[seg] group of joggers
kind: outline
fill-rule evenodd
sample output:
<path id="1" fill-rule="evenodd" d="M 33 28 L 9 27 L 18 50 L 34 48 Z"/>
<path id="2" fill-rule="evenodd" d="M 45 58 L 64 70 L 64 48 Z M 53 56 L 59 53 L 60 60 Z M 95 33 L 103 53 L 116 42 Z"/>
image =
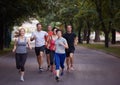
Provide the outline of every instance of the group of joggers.
<path id="1" fill-rule="evenodd" d="M 67 71 L 73 70 L 73 56 L 75 49 L 75 45 L 77 42 L 76 34 L 72 32 L 72 27 L 71 25 L 67 25 L 66 31 L 63 35 L 63 32 L 59 29 L 55 27 L 53 28 L 49 25 L 47 29 L 48 30 L 47 32 L 42 30 L 42 25 L 43 24 L 39 23 L 36 25 L 37 29 L 36 31 L 32 33 L 32 35 L 29 39 L 25 37 L 25 29 L 23 28 L 19 29 L 18 37 L 16 38 L 15 39 L 14 47 L 12 51 L 15 52 L 16 67 L 18 70 L 20 74 L 20 80 L 23 81 L 24 81 L 24 75 L 25 67 L 24 67 L 27 57 L 27 46 L 29 49 L 33 49 L 32 48 L 30 44 L 30 40 L 31 41 L 35 40 L 35 51 L 37 58 L 38 65 L 39 67 L 39 71 L 42 72 L 43 70 L 43 61 L 44 51 L 46 54 L 47 62 L 48 68 L 47 66 L 47 70 L 49 70 L 55 74 L 55 78 L 57 82 L 58 81 L 60 80 L 60 75 L 62 76 L 64 73 L 64 64 L 66 59 Z"/>

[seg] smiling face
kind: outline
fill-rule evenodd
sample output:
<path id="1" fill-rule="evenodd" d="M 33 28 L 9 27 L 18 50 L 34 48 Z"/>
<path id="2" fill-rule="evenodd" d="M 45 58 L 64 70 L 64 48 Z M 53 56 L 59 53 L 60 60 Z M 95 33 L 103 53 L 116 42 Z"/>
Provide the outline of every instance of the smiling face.
<path id="1" fill-rule="evenodd" d="M 23 28 L 22 27 L 19 31 L 20 36 L 24 36 L 25 34 L 25 29 Z"/>
<path id="2" fill-rule="evenodd" d="M 57 31 L 57 35 L 59 38 L 62 37 L 62 31 L 58 30 L 60 31 Z"/>
<path id="3" fill-rule="evenodd" d="M 49 25 L 48 27 L 48 31 L 52 31 L 52 26 Z"/>
<path id="4" fill-rule="evenodd" d="M 43 25 L 39 24 L 37 26 L 37 31 L 41 31 L 42 30 L 42 26 Z"/>
<path id="5" fill-rule="evenodd" d="M 56 27 L 53 31 L 53 34 L 56 35 L 56 29 L 57 31 Z"/>

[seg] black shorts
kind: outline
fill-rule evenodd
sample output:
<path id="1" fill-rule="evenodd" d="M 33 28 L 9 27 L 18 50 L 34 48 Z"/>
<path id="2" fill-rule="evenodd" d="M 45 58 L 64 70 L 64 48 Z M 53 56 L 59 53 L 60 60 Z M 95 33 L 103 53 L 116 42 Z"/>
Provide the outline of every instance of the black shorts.
<path id="1" fill-rule="evenodd" d="M 74 53 L 75 49 L 67 49 L 66 52 L 66 57 L 70 57 L 70 53 Z"/>
<path id="2" fill-rule="evenodd" d="M 45 49 L 46 54 L 50 54 L 50 49 L 46 48 Z"/>
<path id="3" fill-rule="evenodd" d="M 40 52 L 44 52 L 45 50 L 45 46 L 40 46 L 42 47 L 35 47 L 35 51 L 37 57 L 38 56 L 40 55 Z"/>

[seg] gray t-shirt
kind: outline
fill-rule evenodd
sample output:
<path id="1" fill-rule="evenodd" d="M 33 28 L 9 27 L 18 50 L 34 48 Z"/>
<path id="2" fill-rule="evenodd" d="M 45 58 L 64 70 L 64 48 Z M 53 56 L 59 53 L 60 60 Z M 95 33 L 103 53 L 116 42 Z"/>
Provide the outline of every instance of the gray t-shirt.
<path id="1" fill-rule="evenodd" d="M 65 47 L 60 44 L 61 43 L 67 44 L 67 42 L 65 38 L 61 37 L 62 38 L 58 38 L 55 42 L 56 49 L 55 52 L 58 53 L 65 53 Z"/>

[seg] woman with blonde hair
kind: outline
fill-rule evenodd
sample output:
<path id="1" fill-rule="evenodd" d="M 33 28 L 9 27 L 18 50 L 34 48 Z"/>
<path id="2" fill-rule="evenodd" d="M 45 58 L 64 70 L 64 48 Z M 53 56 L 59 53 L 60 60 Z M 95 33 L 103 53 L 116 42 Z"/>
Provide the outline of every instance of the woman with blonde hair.
<path id="1" fill-rule="evenodd" d="M 20 31 L 19 32 L 17 38 L 15 38 L 14 47 L 12 51 L 15 52 L 16 68 L 18 69 L 20 73 L 20 80 L 23 81 L 24 81 L 24 75 L 25 67 L 24 67 L 27 57 L 27 44 L 29 48 L 32 49 L 30 45 L 30 39 L 27 39 L 25 36 L 25 30 L 26 29 L 22 28 L 18 30 Z"/>

